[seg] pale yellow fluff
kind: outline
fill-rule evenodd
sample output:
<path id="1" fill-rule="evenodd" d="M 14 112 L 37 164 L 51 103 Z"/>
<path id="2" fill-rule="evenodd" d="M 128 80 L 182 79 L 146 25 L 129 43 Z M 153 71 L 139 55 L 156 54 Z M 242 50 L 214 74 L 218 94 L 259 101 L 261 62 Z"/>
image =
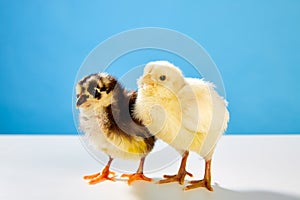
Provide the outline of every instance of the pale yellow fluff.
<path id="1" fill-rule="evenodd" d="M 227 103 L 214 89 L 214 85 L 202 79 L 188 78 L 184 78 L 181 71 L 172 64 L 166 61 L 149 62 L 145 67 L 143 76 L 138 81 L 138 97 L 136 102 L 135 113 L 136 117 L 144 121 L 151 133 L 155 134 L 157 138 L 161 139 L 172 146 L 180 152 L 187 150 L 196 152 L 206 159 L 210 159 L 217 142 L 226 129 L 229 118 L 229 114 L 227 108 Z"/>

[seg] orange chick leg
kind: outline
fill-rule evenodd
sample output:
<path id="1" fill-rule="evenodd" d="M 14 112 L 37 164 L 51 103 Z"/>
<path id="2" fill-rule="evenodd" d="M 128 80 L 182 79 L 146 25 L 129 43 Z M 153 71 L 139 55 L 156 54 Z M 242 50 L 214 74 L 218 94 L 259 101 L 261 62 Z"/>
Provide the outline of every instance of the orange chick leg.
<path id="1" fill-rule="evenodd" d="M 191 173 L 187 172 L 185 168 L 186 168 L 186 164 L 189 153 L 188 151 L 185 151 L 183 155 L 182 154 L 182 159 L 180 167 L 178 172 L 177 175 L 164 175 L 164 177 L 165 179 L 159 181 L 158 183 L 161 184 L 174 182 L 178 182 L 182 185 L 184 183 L 184 179 L 186 175 L 190 176 L 191 178 L 193 175 Z"/>
<path id="2" fill-rule="evenodd" d="M 128 179 L 129 180 L 127 182 L 129 186 L 132 182 L 139 180 L 141 180 L 150 182 L 153 180 L 150 178 L 146 177 L 143 173 L 143 169 L 145 157 L 144 157 L 142 158 L 141 159 L 140 164 L 138 169 L 136 173 L 132 174 L 122 174 L 121 178 L 122 177 L 127 177 Z"/>
<path id="3" fill-rule="evenodd" d="M 106 180 L 115 181 L 115 172 L 111 172 L 110 169 L 109 171 L 110 165 L 113 159 L 110 157 L 109 156 L 109 160 L 107 164 L 103 170 L 102 169 L 102 173 L 98 173 L 90 175 L 89 175 L 82 177 L 86 180 L 90 180 L 89 183 L 90 184 L 95 184 Z"/>
<path id="4" fill-rule="evenodd" d="M 185 187 L 184 190 L 189 190 L 191 189 L 203 187 L 208 189 L 209 191 L 213 191 L 213 189 L 211 185 L 211 160 L 207 160 L 206 162 L 205 160 L 205 170 L 204 179 L 200 180 L 191 181 L 188 183 L 192 183 L 191 184 Z"/>

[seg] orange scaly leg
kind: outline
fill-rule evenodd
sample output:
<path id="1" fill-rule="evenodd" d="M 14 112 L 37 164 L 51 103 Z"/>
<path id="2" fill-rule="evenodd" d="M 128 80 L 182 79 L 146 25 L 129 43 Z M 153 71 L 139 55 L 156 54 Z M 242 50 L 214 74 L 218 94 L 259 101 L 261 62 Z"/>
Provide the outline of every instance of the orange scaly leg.
<path id="1" fill-rule="evenodd" d="M 164 177 L 165 179 L 159 181 L 158 183 L 161 184 L 173 182 L 178 182 L 182 185 L 184 183 L 184 179 L 186 175 L 190 176 L 191 178 L 193 175 L 191 173 L 187 172 L 185 168 L 186 168 L 186 164 L 189 153 L 188 151 L 185 151 L 183 155 L 182 154 L 182 159 L 180 167 L 177 175 L 164 175 Z"/>
<path id="2" fill-rule="evenodd" d="M 211 185 L 211 159 L 206 161 L 205 162 L 205 170 L 204 179 L 200 180 L 191 181 L 188 183 L 192 183 L 191 184 L 185 187 L 184 190 L 188 190 L 201 187 L 207 188 L 209 191 L 213 191 L 213 189 Z"/>
<path id="3" fill-rule="evenodd" d="M 145 157 L 144 157 L 142 158 L 141 159 L 140 164 L 138 169 L 136 173 L 132 174 L 124 174 L 120 177 L 127 177 L 128 179 L 127 183 L 128 183 L 129 186 L 132 182 L 139 180 L 141 180 L 150 182 L 153 180 L 150 178 L 146 177 L 143 173 L 143 169 Z"/>
<path id="4" fill-rule="evenodd" d="M 110 165 L 113 159 L 114 158 L 109 157 L 109 160 L 107 164 L 103 170 L 102 169 L 102 173 L 98 173 L 91 175 L 89 175 L 82 177 L 86 180 L 90 180 L 89 183 L 90 184 L 94 184 L 107 180 L 115 181 L 115 172 L 113 172 L 109 171 Z"/>

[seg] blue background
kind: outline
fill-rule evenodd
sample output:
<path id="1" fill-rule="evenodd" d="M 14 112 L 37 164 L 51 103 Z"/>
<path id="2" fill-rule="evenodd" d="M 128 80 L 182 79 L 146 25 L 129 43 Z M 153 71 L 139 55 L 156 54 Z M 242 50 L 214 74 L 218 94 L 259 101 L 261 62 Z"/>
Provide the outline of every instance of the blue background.
<path id="1" fill-rule="evenodd" d="M 222 75 L 230 105 L 231 119 L 227 134 L 247 134 L 300 133 L 300 83 L 299 79 L 300 69 L 300 28 L 299 24 L 300 16 L 300 1 L 293 0 L 269 1 L 196 1 L 192 3 L 184 3 L 184 1 L 153 1 L 137 1 L 85 1 L 0 1 L 0 67 L 0 133 L 38 134 L 75 134 L 76 130 L 73 120 L 72 111 L 72 98 L 73 86 L 77 71 L 84 59 L 92 49 L 102 41 L 115 34 L 129 29 L 152 26 L 173 29 L 183 33 L 193 38 L 207 50 L 217 65 Z M 149 54 L 149 60 L 154 59 L 156 54 Z"/>

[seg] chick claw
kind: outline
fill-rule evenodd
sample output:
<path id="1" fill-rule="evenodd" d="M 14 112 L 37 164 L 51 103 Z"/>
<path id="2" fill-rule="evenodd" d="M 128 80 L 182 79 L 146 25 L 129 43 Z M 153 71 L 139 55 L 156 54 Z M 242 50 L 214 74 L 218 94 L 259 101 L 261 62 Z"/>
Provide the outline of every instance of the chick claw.
<path id="1" fill-rule="evenodd" d="M 184 188 L 185 192 L 187 190 L 189 190 L 202 187 L 206 188 L 210 191 L 213 191 L 213 189 L 210 183 L 211 182 L 205 179 L 201 180 L 197 180 L 188 182 L 191 184 L 189 185 Z"/>
<path id="2" fill-rule="evenodd" d="M 183 185 L 185 176 L 187 175 L 191 177 L 192 177 L 194 176 L 190 173 L 184 170 L 183 172 L 180 172 L 176 175 L 166 175 L 162 176 L 166 179 L 162 180 L 161 180 L 157 183 L 160 184 L 175 182 L 179 182 L 180 185 Z"/>
<path id="3" fill-rule="evenodd" d="M 94 179 L 95 178 L 101 175 L 99 174 L 101 173 L 95 173 L 97 174 L 88 175 L 84 176 L 83 179 L 88 180 Z"/>
<path id="4" fill-rule="evenodd" d="M 135 173 L 133 174 L 122 174 L 121 177 L 128 177 L 128 182 L 127 180 L 128 185 L 129 185 L 133 184 L 131 183 L 138 180 L 149 181 L 147 182 L 152 182 L 152 179 L 147 177 L 142 173 Z"/>
<path id="5" fill-rule="evenodd" d="M 105 167 L 100 175 L 100 173 L 92 174 L 94 175 L 89 175 L 82 177 L 86 180 L 90 180 L 89 183 L 90 185 L 105 181 L 106 180 L 115 181 L 115 172 L 113 172 L 109 171 L 109 168 Z"/>

